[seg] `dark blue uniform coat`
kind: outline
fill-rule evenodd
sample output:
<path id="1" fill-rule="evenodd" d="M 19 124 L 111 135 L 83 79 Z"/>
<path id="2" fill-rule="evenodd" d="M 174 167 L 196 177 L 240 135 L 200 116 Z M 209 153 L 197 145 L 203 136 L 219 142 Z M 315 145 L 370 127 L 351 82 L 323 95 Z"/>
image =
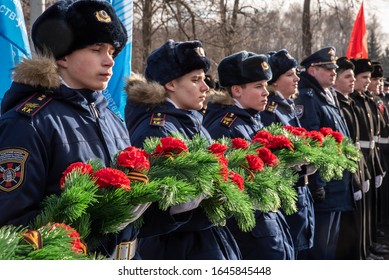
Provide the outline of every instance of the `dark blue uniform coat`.
<path id="1" fill-rule="evenodd" d="M 227 227 L 218 227 L 210 222 L 200 207 L 193 210 L 175 215 L 171 215 L 169 211 L 162 211 L 158 209 L 157 204 L 153 204 L 144 214 L 144 224 L 140 231 L 140 241 L 139 252 L 142 259 L 196 259 L 200 260 L 211 259 L 223 260 L 228 259 L 241 259 L 240 252 L 234 239 Z M 154 88 L 141 78 L 139 80 L 131 81 L 127 87 L 128 99 L 125 111 L 125 118 L 132 141 L 134 146 L 142 147 L 144 140 L 148 137 L 164 137 L 169 136 L 173 133 L 180 133 L 189 139 L 198 134 L 211 140 L 207 130 L 201 125 L 202 115 L 198 112 L 178 109 L 171 103 L 165 100 L 165 91 L 163 87 Z M 157 124 L 152 120 L 156 117 L 164 119 L 163 123 Z"/>
<path id="2" fill-rule="evenodd" d="M 341 115 L 339 109 L 336 104 L 331 103 L 325 98 L 324 91 L 314 78 L 303 71 L 299 85 L 299 94 L 295 102 L 301 124 L 306 130 L 318 130 L 322 127 L 329 127 L 336 131 L 341 132 L 345 137 L 349 137 L 347 125 Z M 325 199 L 321 202 L 315 204 L 315 211 L 346 211 L 353 210 L 355 206 L 353 198 L 353 189 L 350 177 L 350 172 L 344 171 L 342 180 L 332 180 L 326 183 L 320 176 L 319 171 L 309 177 L 309 187 L 313 190 L 314 188 L 325 187 Z"/>
<path id="3" fill-rule="evenodd" d="M 2 157 L 1 166 L 6 167 L 17 168 L 15 164 L 19 162 L 22 172 L 14 178 L 11 184 L 1 183 L 0 198 L 0 226 L 11 224 L 27 226 L 40 211 L 40 204 L 45 197 L 54 194 L 60 194 L 59 182 L 63 172 L 71 163 L 99 158 L 107 167 L 113 159 L 114 154 L 120 150 L 130 145 L 128 133 L 123 121 L 107 108 L 107 102 L 100 92 L 96 92 L 89 90 L 74 90 L 58 83 L 54 89 L 48 90 L 45 86 L 46 81 L 38 81 L 34 80 L 42 70 L 47 71 L 43 76 L 50 80 L 59 80 L 58 76 L 50 77 L 48 73 L 56 73 L 54 62 L 43 67 L 38 59 L 34 61 L 35 69 L 26 68 L 21 64 L 16 73 L 20 80 L 14 81 L 10 89 L 6 93 L 1 105 L 0 132 L 0 153 Z M 112 253 L 115 245 L 121 241 L 128 241 L 136 237 L 137 231 L 129 225 L 120 235 L 109 235 L 106 240 L 102 240 L 102 252 L 108 256 Z M 39 109 L 26 114 L 20 112 L 17 108 L 35 93 L 46 93 L 47 97 L 44 102 L 52 98 L 46 105 L 40 105 Z M 13 159 L 7 151 L 12 151 L 15 157 Z M 52 66 L 53 72 L 48 71 Z"/>
<path id="4" fill-rule="evenodd" d="M 303 176 L 305 175 L 303 171 L 299 173 L 301 180 L 294 186 L 298 195 L 298 199 L 296 204 L 298 212 L 291 215 L 286 215 L 285 218 L 290 228 L 290 232 L 293 238 L 293 241 L 296 251 L 310 248 L 313 246 L 314 228 L 314 215 L 313 200 L 308 187 L 305 183 Z M 277 93 L 271 92 L 268 98 L 268 104 L 264 111 L 260 113 L 263 124 L 267 126 L 273 123 L 279 123 L 286 126 L 301 127 L 300 123 L 296 114 L 295 108 L 293 100 L 284 98 Z"/>
<path id="5" fill-rule="evenodd" d="M 228 220 L 227 224 L 235 237 L 240 249 L 242 253 L 243 259 L 266 259 L 270 260 L 275 259 L 294 259 L 294 251 L 292 238 L 289 232 L 289 228 L 285 220 L 283 215 L 280 211 L 265 213 L 257 210 L 255 214 L 256 222 L 255 228 L 250 232 L 246 233 L 241 231 L 238 227 L 235 220 L 232 219 Z M 220 96 L 211 100 L 207 107 L 203 122 L 213 139 L 217 139 L 223 136 L 231 138 L 243 138 L 250 142 L 254 136 L 263 126 L 261 122 L 259 112 L 252 110 L 245 110 L 233 105 L 233 102 L 226 92 Z M 234 121 L 225 121 L 226 117 Z"/>

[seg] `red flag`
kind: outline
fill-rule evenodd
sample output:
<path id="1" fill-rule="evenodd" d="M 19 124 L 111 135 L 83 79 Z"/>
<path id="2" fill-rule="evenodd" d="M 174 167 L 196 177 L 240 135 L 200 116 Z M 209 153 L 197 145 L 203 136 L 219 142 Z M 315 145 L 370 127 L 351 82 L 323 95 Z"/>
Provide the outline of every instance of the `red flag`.
<path id="1" fill-rule="evenodd" d="M 364 58 L 368 58 L 367 38 L 366 35 L 366 26 L 364 16 L 364 12 L 363 1 L 360 8 L 360 9 L 357 15 L 351 35 L 347 51 L 345 56 L 350 59 L 352 58 L 357 59 Z"/>

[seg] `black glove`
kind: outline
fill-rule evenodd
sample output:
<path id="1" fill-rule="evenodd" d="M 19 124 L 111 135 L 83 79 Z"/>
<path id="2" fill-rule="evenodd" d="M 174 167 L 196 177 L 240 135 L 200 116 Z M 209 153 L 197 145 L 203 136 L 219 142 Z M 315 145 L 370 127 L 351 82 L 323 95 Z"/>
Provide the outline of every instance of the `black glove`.
<path id="1" fill-rule="evenodd" d="M 313 189 L 311 192 L 314 202 L 317 203 L 323 201 L 325 198 L 325 191 L 324 187 L 318 187 L 320 188 Z"/>

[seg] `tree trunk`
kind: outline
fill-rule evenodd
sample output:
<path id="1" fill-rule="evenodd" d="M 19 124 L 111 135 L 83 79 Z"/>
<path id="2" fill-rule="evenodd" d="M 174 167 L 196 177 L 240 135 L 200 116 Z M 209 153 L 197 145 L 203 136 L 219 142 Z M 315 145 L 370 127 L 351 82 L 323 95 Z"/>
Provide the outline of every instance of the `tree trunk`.
<path id="1" fill-rule="evenodd" d="M 304 4 L 302 20 L 302 34 L 303 32 L 302 39 L 303 53 L 303 57 L 306 57 L 310 55 L 312 51 L 312 36 L 310 22 L 310 0 L 304 0 Z"/>
<path id="2" fill-rule="evenodd" d="M 142 57 L 145 64 L 147 58 L 151 51 L 151 46 L 152 26 L 152 0 L 144 0 L 143 14 L 142 21 L 142 34 L 143 52 Z"/>

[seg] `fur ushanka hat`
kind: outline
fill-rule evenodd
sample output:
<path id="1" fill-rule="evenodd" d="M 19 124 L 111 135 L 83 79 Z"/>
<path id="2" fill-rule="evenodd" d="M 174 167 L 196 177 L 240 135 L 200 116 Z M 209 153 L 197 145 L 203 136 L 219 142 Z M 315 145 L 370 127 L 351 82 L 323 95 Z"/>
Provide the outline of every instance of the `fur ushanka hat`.
<path id="1" fill-rule="evenodd" d="M 128 39 L 126 29 L 116 14 L 112 6 L 107 1 L 87 0 L 62 0 L 55 3 L 43 12 L 34 23 L 32 27 L 31 35 L 34 46 L 37 52 L 43 54 L 49 52 L 53 54 L 55 59 L 59 59 L 71 53 L 76 50 L 98 43 L 111 43 L 115 48 L 114 57 L 121 51 L 126 44 Z"/>
<path id="2" fill-rule="evenodd" d="M 197 40 L 192 41 L 178 42 L 169 39 L 160 47 L 156 49 L 148 56 L 146 65 L 145 74 L 146 78 L 149 80 L 155 81 L 162 85 L 163 85 L 192 71 L 198 69 L 203 69 L 206 74 L 211 66 L 210 60 L 206 56 L 201 42 Z"/>

